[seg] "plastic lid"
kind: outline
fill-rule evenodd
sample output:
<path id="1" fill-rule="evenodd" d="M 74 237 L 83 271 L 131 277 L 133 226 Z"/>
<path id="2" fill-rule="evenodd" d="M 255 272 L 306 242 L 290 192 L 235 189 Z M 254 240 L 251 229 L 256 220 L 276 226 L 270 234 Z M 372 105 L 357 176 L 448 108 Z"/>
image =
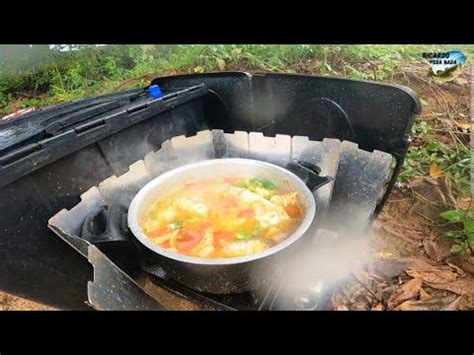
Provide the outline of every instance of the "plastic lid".
<path id="1" fill-rule="evenodd" d="M 157 99 L 163 96 L 163 94 L 161 90 L 158 85 L 151 85 L 148 90 L 150 94 L 153 99 Z"/>

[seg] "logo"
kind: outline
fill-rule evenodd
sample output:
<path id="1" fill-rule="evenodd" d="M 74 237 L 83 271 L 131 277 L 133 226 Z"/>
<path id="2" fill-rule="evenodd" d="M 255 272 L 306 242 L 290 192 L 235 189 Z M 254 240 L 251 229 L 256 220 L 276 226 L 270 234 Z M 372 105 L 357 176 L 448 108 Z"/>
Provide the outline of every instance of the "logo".
<path id="1" fill-rule="evenodd" d="M 466 58 L 463 52 L 456 50 L 452 50 L 454 51 L 441 52 L 423 53 L 423 58 L 428 60 L 430 67 L 430 71 L 429 75 L 434 77 L 438 81 L 448 81 L 452 80 L 461 74 L 462 70 L 462 66 L 466 63 Z"/>

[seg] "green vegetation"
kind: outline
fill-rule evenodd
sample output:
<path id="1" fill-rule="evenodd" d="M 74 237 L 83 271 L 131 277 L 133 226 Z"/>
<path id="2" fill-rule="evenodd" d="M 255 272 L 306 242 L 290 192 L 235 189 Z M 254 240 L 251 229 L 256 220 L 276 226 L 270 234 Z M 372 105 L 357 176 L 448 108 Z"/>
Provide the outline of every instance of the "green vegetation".
<path id="1" fill-rule="evenodd" d="M 88 45 L 74 46 L 76 50 L 64 51 L 40 48 L 35 66 L 31 60 L 18 61 L 14 58 L 5 63 L 0 49 L 0 114 L 6 114 L 16 109 L 32 106 L 42 106 L 67 101 L 89 95 L 101 94 L 146 85 L 151 78 L 170 74 L 240 69 L 285 72 L 293 73 L 298 72 L 318 74 L 339 75 L 358 79 L 387 80 L 393 77 L 399 60 L 406 59 L 422 61 L 421 52 L 442 49 L 442 46 L 362 45 L 170 45 L 113 45 L 100 47 Z M 474 46 L 460 46 L 468 53 L 474 53 Z"/>
<path id="2" fill-rule="evenodd" d="M 468 209 L 466 210 L 460 209 L 446 211 L 441 213 L 440 217 L 447 221 L 447 224 L 454 228 L 448 231 L 446 235 L 454 240 L 451 250 L 453 253 L 462 254 L 474 254 L 474 209 Z"/>
<path id="3" fill-rule="evenodd" d="M 422 145 L 410 147 L 407 153 L 404 164 L 404 168 L 399 177 L 400 181 L 404 182 L 408 182 L 415 176 L 430 175 L 430 171 L 434 166 L 441 173 L 447 175 L 453 182 L 457 190 L 465 195 L 469 195 L 470 183 L 470 178 L 471 156 L 470 148 L 464 144 L 459 140 L 455 140 L 454 146 L 449 146 L 441 142 L 434 139 L 427 139 L 425 137 L 432 127 L 424 121 L 413 125 L 412 132 L 416 138 L 421 138 Z"/>

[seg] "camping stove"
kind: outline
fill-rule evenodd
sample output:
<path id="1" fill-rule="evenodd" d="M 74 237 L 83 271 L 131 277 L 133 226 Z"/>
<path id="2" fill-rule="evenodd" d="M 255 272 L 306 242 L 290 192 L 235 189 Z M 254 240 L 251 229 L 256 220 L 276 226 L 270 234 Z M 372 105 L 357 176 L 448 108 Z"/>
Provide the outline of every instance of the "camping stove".
<path id="1" fill-rule="evenodd" d="M 164 309 L 162 301 L 143 287 L 144 277 L 157 287 L 170 291 L 177 297 L 183 297 L 196 303 L 203 309 L 238 310 L 313 310 L 326 308 L 331 287 L 330 280 L 325 280 L 323 275 L 310 272 L 303 282 L 293 286 L 284 275 L 284 269 L 263 288 L 240 294 L 216 295 L 194 291 L 173 280 L 157 265 L 138 257 L 137 249 L 127 229 L 126 220 L 111 221 L 115 216 L 124 215 L 133 197 L 145 184 L 166 171 L 194 161 L 222 158 L 247 158 L 265 161 L 284 167 L 292 160 L 304 160 L 319 167 L 322 175 L 333 176 L 334 180 L 314 193 L 319 220 L 310 237 L 306 239 L 304 249 L 317 251 L 322 245 L 341 238 L 357 230 L 366 230 L 370 227 L 378 203 L 391 173 L 392 155 L 377 150 L 370 152 L 359 149 L 357 144 L 336 139 L 325 139 L 321 141 L 312 141 L 308 137 L 283 135 L 268 138 L 259 132 L 242 132 L 226 133 L 221 130 L 207 130 L 190 137 L 178 136 L 164 142 L 159 150 L 152 152 L 130 166 L 129 171 L 120 176 L 111 176 L 81 195 L 81 202 L 69 210 L 62 210 L 49 220 L 49 228 L 89 260 L 94 267 L 94 281 L 88 283 L 88 303 L 97 310 Z M 341 220 L 345 222 L 343 227 L 336 222 Z M 121 213 L 111 213 L 118 208 Z"/>

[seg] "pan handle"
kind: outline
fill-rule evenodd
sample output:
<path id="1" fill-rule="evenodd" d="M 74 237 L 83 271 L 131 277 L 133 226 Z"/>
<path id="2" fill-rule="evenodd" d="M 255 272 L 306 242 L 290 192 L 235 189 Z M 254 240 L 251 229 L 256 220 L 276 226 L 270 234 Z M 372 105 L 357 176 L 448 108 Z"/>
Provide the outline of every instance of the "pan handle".
<path id="1" fill-rule="evenodd" d="M 287 164 L 286 169 L 292 172 L 296 175 L 302 179 L 302 180 L 307 186 L 313 192 L 319 188 L 333 181 L 333 177 L 329 176 L 319 176 L 321 169 L 317 166 L 313 164 L 306 162 L 297 160 L 293 160 Z"/>

